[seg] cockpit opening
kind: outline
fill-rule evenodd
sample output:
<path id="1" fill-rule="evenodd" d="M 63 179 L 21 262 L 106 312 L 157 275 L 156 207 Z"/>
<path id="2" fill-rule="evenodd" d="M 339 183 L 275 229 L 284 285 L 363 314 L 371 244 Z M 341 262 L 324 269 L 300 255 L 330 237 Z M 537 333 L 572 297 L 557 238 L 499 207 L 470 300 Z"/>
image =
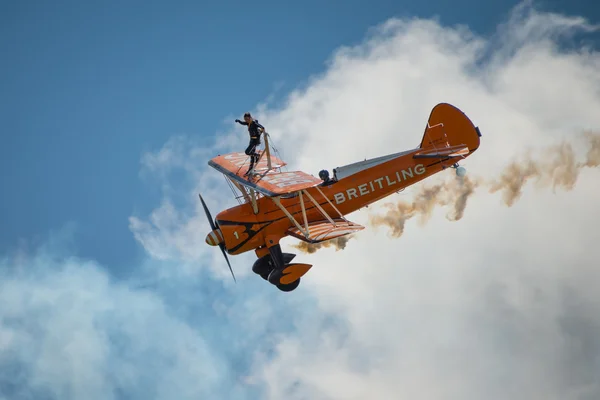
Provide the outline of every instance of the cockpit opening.
<path id="1" fill-rule="evenodd" d="M 323 180 L 322 186 L 325 186 L 330 185 L 336 182 L 337 180 L 334 178 L 330 178 L 329 172 L 326 170 L 321 170 L 319 173 L 319 177 L 322 181 Z"/>

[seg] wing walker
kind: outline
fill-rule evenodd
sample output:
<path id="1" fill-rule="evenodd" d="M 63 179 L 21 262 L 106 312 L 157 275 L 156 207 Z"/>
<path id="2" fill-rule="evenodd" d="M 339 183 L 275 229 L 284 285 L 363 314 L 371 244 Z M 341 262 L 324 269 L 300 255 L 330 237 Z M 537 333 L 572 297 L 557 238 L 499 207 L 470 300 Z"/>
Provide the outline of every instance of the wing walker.
<path id="1" fill-rule="evenodd" d="M 349 214 L 448 168 L 455 168 L 457 176 L 464 176 L 465 170 L 457 161 L 467 158 L 479 148 L 481 132 L 462 111 L 450 104 L 440 103 L 432 109 L 420 144 L 416 148 L 354 163 L 333 169 L 333 177 L 324 169 L 319 174 L 319 178 L 302 171 L 281 171 L 286 163 L 271 153 L 268 133 L 264 132 L 265 146 L 252 171 L 248 171 L 248 156 L 242 151 L 212 157 L 208 164 L 224 175 L 240 205 L 219 212 L 214 221 L 201 195 L 199 196 L 212 230 L 206 237 L 206 243 L 220 248 L 235 279 L 227 254 L 236 255 L 253 250 L 258 257 L 251 270 L 284 292 L 296 290 L 302 277 L 313 265 L 292 262 L 296 254 L 283 252 L 280 245 L 281 238 L 289 236 L 308 243 L 319 243 L 360 231 L 365 227 L 344 218 Z"/>

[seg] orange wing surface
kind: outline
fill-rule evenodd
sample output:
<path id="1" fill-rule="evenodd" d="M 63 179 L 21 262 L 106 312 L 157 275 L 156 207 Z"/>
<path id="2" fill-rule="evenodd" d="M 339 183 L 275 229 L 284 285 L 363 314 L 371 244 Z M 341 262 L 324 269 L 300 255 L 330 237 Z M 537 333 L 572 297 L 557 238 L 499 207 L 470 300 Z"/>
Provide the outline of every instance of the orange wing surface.
<path id="1" fill-rule="evenodd" d="M 207 163 L 221 172 L 227 171 L 241 177 L 248 171 L 249 163 L 249 156 L 242 152 L 234 152 L 214 157 Z M 255 167 L 255 171 L 265 171 L 268 169 L 268 165 L 266 157 L 263 150 L 257 152 L 261 155 L 259 162 Z M 271 156 L 271 168 L 274 169 L 287 165 L 284 161 L 272 155 Z"/>
<path id="2" fill-rule="evenodd" d="M 289 235 L 310 243 L 318 243 L 357 232 L 365 228 L 363 226 L 340 218 L 333 219 L 335 225 L 326 220 L 312 222 L 308 224 L 308 238 L 296 227 L 289 228 L 287 232 Z"/>
<path id="3" fill-rule="evenodd" d="M 261 158 L 254 169 L 255 175 L 249 177 L 245 176 L 249 166 L 249 156 L 242 152 L 237 152 L 218 156 L 211 159 L 208 164 L 233 180 L 241 184 L 267 196 L 273 197 L 295 192 L 319 185 L 324 181 L 304 172 L 300 171 L 280 172 L 280 168 L 287 164 L 283 161 L 271 154 L 271 168 L 269 169 L 266 157 L 261 152 Z"/>
<path id="4" fill-rule="evenodd" d="M 256 190 L 269 196 L 275 196 L 287 194 L 310 188 L 320 184 L 324 181 L 320 179 L 301 171 L 291 171 L 289 172 L 268 172 L 264 175 L 260 175 L 253 183 L 257 186 Z"/>

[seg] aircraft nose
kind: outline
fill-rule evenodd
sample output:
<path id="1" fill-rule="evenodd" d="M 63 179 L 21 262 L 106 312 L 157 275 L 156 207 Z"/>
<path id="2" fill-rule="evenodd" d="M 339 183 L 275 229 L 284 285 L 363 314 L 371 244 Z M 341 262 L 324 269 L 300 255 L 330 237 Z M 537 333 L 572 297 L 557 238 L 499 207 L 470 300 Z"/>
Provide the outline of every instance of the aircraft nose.
<path id="1" fill-rule="evenodd" d="M 217 246 L 222 243 L 223 243 L 224 239 L 223 238 L 222 232 L 218 228 L 212 231 L 207 235 L 205 240 L 207 244 L 213 246 Z"/>

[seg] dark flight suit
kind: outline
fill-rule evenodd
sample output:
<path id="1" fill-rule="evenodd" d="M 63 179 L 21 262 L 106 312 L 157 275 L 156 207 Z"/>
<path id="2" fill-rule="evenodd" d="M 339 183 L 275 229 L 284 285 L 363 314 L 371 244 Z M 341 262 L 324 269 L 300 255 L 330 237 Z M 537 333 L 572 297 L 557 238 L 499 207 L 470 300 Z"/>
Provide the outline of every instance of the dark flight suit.
<path id="1" fill-rule="evenodd" d="M 248 130 L 250 137 L 250 141 L 248 146 L 245 151 L 245 155 L 251 156 L 251 163 L 249 168 L 249 172 L 253 168 L 256 161 L 258 161 L 259 155 L 256 151 L 256 147 L 260 144 L 260 136 L 261 134 L 258 129 L 261 128 L 264 130 L 264 127 L 258 123 L 258 120 L 253 120 L 249 125 L 247 122 L 238 120 L 236 118 L 236 122 L 242 125 L 248 126 Z"/>

